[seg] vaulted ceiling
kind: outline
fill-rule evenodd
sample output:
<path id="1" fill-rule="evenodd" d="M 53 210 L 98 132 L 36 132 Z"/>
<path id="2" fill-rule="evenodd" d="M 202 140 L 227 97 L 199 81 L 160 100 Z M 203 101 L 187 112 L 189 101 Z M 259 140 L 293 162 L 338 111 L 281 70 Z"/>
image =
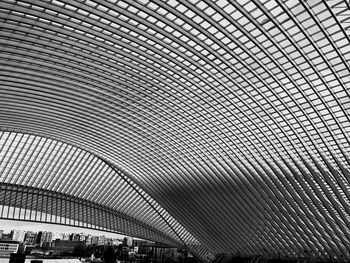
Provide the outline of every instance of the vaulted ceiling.
<path id="1" fill-rule="evenodd" d="M 340 260 L 350 259 L 350 176 L 349 172 L 350 156 L 350 5 L 348 1 L 250 0 L 165 0 L 161 1 L 137 0 L 77 0 L 14 1 L 4 0 L 0 5 L 0 217 L 82 226 L 133 235 L 188 249 L 204 261 L 209 261 L 218 253 L 296 258 L 305 257 Z"/>

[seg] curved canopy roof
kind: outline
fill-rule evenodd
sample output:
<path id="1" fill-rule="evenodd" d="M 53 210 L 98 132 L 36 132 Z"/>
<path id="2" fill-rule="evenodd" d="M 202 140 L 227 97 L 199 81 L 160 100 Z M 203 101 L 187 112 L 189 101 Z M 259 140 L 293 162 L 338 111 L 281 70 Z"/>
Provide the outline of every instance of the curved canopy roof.
<path id="1" fill-rule="evenodd" d="M 350 188 L 349 184 L 350 144 L 350 6 L 348 1 L 246 0 L 233 1 L 221 0 L 105 0 L 48 0 L 44 1 L 6 0 L 0 2 L 0 217 L 68 224 L 125 233 L 187 248 L 203 260 L 211 260 L 216 253 L 235 253 L 273 257 L 312 257 L 340 259 L 350 259 Z"/>

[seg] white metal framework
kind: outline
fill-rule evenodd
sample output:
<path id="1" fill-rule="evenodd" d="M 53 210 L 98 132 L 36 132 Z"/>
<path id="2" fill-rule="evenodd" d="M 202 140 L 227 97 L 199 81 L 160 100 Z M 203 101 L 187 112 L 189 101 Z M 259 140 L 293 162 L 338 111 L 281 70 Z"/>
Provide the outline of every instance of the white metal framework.
<path id="1" fill-rule="evenodd" d="M 203 260 L 210 260 L 217 253 L 297 258 L 304 257 L 339 260 L 350 260 L 350 176 L 349 172 L 350 156 L 350 3 L 344 0 L 280 0 L 153 0 L 77 0 L 13 1 L 0 1 L 0 157 L 1 217 L 28 220 L 41 220 L 128 233 L 179 246 L 186 246 Z M 31 206 L 24 196 L 46 206 Z M 97 214 L 103 215 L 100 221 L 92 218 Z"/>

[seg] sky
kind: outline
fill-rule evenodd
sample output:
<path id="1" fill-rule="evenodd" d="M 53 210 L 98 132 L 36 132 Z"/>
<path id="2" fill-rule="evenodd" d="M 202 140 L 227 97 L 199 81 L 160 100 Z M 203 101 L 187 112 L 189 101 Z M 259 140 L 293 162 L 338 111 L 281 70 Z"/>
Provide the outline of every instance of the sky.
<path id="1" fill-rule="evenodd" d="M 15 230 L 36 231 L 34 232 L 43 231 L 49 231 L 55 233 L 82 233 L 94 235 L 98 236 L 103 235 L 106 237 L 122 239 L 127 235 L 123 235 L 95 230 L 84 228 L 73 227 L 62 225 L 40 223 L 23 221 L 8 220 L 0 219 L 0 230 L 4 230 L 5 233 L 9 233 L 11 230 Z"/>

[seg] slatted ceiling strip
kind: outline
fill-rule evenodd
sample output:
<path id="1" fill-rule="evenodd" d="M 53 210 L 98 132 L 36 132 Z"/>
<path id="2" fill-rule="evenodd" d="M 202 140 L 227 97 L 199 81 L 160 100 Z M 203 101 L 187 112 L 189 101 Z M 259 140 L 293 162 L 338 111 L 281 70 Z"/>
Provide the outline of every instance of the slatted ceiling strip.
<path id="1" fill-rule="evenodd" d="M 10 181 L 14 182 L 13 181 L 17 180 L 16 175 L 16 170 L 17 172 L 19 168 L 19 162 L 16 167 L 15 163 L 14 162 L 13 165 L 13 166 L 11 170 L 15 171 L 14 173 L 13 171 L 13 175 L 11 179 L 10 180 Z M 25 144 L 27 143 L 25 141 L 24 145 L 20 142 L 17 149 L 16 148 L 17 155 L 16 159 L 20 158 L 23 159 L 23 155 L 22 157 L 21 154 L 20 149 L 23 149 Z M 28 138 L 29 137 L 24 136 L 22 137 L 27 139 L 26 140 L 27 142 Z"/>
<path id="2" fill-rule="evenodd" d="M 326 180 L 327 177 L 329 181 L 331 179 L 328 175 L 328 172 L 323 169 L 320 165 L 317 165 L 319 169 L 320 172 L 327 182 L 327 178 Z M 332 196 L 328 193 L 330 193 L 330 191 L 325 190 L 327 191 L 323 191 L 329 196 Z M 318 179 L 318 177 L 321 181 L 322 179 L 323 178 L 319 178 L 317 175 L 316 179 Z M 343 200 L 342 197 L 340 202 L 344 201 Z M 346 202 L 345 207 L 347 207 L 347 203 Z M 325 184 L 321 184 L 322 187 Z M 317 164 L 317 161 L 314 162 Z M 336 190 L 337 191 L 336 194 L 339 192 Z M 324 179 L 323 182 L 325 182 Z M 332 200 L 332 198 L 329 199 Z M 345 222 L 347 222 L 346 219 Z M 342 212 L 341 214 L 343 215 Z"/>
<path id="3" fill-rule="evenodd" d="M 298 193 L 302 193 L 302 191 L 297 191 L 299 190 L 295 191 Z M 315 209 L 313 213 L 316 214 L 317 209 L 315 212 Z M 309 195 L 312 197 L 313 197 L 313 195 Z M 318 203 L 317 200 L 316 203 Z M 310 202 L 305 202 L 308 203 Z M 295 189 L 297 189 L 296 187 Z M 306 187 L 306 189 L 307 189 L 307 188 Z M 305 199 L 305 201 L 306 201 L 306 200 Z"/>
<path id="4" fill-rule="evenodd" d="M 321 56 L 322 58 L 322 53 L 319 52 L 319 53 Z M 312 43 L 312 41 L 309 42 Z"/>
<path id="5" fill-rule="evenodd" d="M 75 163 L 70 172 L 70 174 L 76 174 L 76 176 L 71 176 L 67 175 L 71 178 L 68 179 L 67 188 L 67 192 L 75 192 L 75 188 L 79 186 L 78 185 L 76 182 L 79 178 L 79 172 L 85 165 L 86 167 L 86 161 L 88 161 L 84 158 L 89 155 L 88 153 L 84 151 L 80 151 L 77 156 L 77 159 Z"/>
<path id="6" fill-rule="evenodd" d="M 78 157 L 79 158 L 81 156 L 78 155 L 74 156 L 73 154 L 69 154 L 69 156 L 73 157 L 71 158 Z M 44 156 L 43 158 L 45 158 Z M 44 148 L 45 148 L 45 147 L 44 146 Z M 47 147 L 46 146 L 46 148 L 47 148 Z M 73 168 L 74 168 L 74 167 L 73 166 Z"/>
<path id="7" fill-rule="evenodd" d="M 80 189 L 82 189 L 83 185 L 85 182 L 87 176 L 84 177 L 84 175 L 89 174 L 88 169 L 91 171 L 91 168 L 92 170 L 94 164 L 92 164 L 93 162 L 93 156 L 90 155 L 86 153 L 85 152 L 84 159 L 81 160 L 79 169 L 77 172 L 76 180 L 74 184 L 72 184 L 72 187 L 74 187 L 74 189 L 71 189 L 70 192 L 75 192 L 79 196 L 78 192 L 79 192 Z"/>
<path id="8" fill-rule="evenodd" d="M 254 234 L 251 239 L 254 240 L 255 239 Z M 240 222 L 241 220 L 242 219 L 238 219 Z M 227 208 L 224 210 L 229 210 Z M 226 212 L 229 213 L 229 211 Z M 236 220 L 237 222 L 237 218 Z M 240 229 L 239 231 L 241 231 Z M 252 242 L 254 242 L 253 240 Z M 236 210 L 235 209 L 235 211 L 236 211 Z"/>
<path id="9" fill-rule="evenodd" d="M 9 162 L 11 158 L 11 155 L 13 155 L 13 150 L 8 153 L 10 154 L 5 155 L 3 159 L 2 163 L 4 163 L 3 167 L 0 174 L 4 174 L 5 169 L 6 169 Z M 7 153 L 8 151 L 8 149 L 11 148 L 12 144 L 14 144 L 17 142 L 14 140 L 6 140 L 4 149 Z M 18 145 L 18 142 L 17 143 Z"/>
<path id="10" fill-rule="evenodd" d="M 82 176 L 79 177 L 83 180 L 85 179 L 85 181 L 83 181 L 80 183 L 80 187 L 76 193 L 77 197 L 82 198 L 86 198 L 87 190 L 90 184 L 92 183 L 94 173 L 95 174 L 97 174 L 98 169 L 101 167 L 100 164 L 97 159 L 93 160 L 95 158 L 91 157 L 91 160 L 88 161 L 88 166 L 86 166 L 87 168 L 85 171 L 85 178 Z M 52 190 L 51 188 L 48 190 Z"/>
<path id="11" fill-rule="evenodd" d="M 316 195 L 318 195 L 320 201 L 314 201 L 315 205 L 321 205 L 318 210 L 322 215 L 323 213 L 323 217 L 327 220 L 332 213 L 329 213 L 333 209 L 328 205 L 327 206 L 327 202 L 323 196 L 324 194 L 319 192 L 319 190 L 316 190 L 317 188 L 320 189 L 322 188 L 319 186 L 315 189 L 315 187 L 313 187 L 318 185 L 315 181 L 311 181 L 309 184 L 310 188 L 314 188 L 314 191 Z M 334 215 L 331 220 L 332 222 L 334 219 Z M 340 234 L 339 230 L 338 233 L 339 234 Z M 332 223 L 331 225 L 333 226 Z M 330 238 L 326 239 L 327 240 Z M 329 214 L 328 216 L 328 212 Z M 332 234 L 331 236 L 333 236 Z"/>
<path id="12" fill-rule="evenodd" d="M 46 162 L 45 167 L 46 165 L 45 171 L 44 169 L 43 174 L 48 174 L 51 172 L 50 168 L 53 167 L 56 157 L 57 159 L 58 149 L 57 147 L 59 142 L 51 141 L 49 147 L 48 145 L 48 150 L 45 154 L 46 158 Z M 45 181 L 43 187 L 47 189 L 50 183 L 51 185 L 52 181 Z M 17 183 L 20 184 L 22 184 L 22 182 Z M 28 149 L 32 147 L 30 146 L 29 146 Z M 60 147 L 62 146 L 61 144 Z M 25 155 L 27 155 L 26 153 Z M 55 146 L 52 146 L 53 145 Z"/>
<path id="13" fill-rule="evenodd" d="M 334 197 L 335 196 L 334 200 L 337 206 L 341 205 L 340 206 L 339 209 L 342 210 L 342 214 L 348 219 L 344 221 L 346 225 L 347 221 L 348 223 L 349 212 L 344 209 L 345 208 L 347 208 L 349 201 L 348 199 L 347 201 L 347 196 L 344 192 L 342 188 L 340 186 L 338 182 L 329 176 L 328 171 L 327 171 L 324 173 L 328 176 L 323 180 L 321 179 L 328 190 L 328 192 L 335 193 L 331 195 Z"/>
<path id="14" fill-rule="evenodd" d="M 266 213 L 263 212 L 262 215 L 266 217 L 267 216 Z M 272 221 L 272 222 L 276 221 L 277 222 L 281 220 L 275 220 L 277 219 L 273 220 Z M 290 237 L 293 238 L 296 233 L 293 233 L 295 234 Z M 290 231 L 286 231 L 284 232 L 291 233 Z M 264 212 L 265 211 L 268 209 L 264 208 Z M 275 229 L 278 229 L 282 227 L 280 226 L 278 226 L 280 227 Z M 250 204 L 249 207 L 251 207 Z M 269 221 L 270 220 L 266 221 L 269 222 Z M 289 225 L 291 224 L 286 224 Z M 271 228 L 274 229 L 276 228 Z M 284 224 L 283 225 L 284 227 Z"/>

